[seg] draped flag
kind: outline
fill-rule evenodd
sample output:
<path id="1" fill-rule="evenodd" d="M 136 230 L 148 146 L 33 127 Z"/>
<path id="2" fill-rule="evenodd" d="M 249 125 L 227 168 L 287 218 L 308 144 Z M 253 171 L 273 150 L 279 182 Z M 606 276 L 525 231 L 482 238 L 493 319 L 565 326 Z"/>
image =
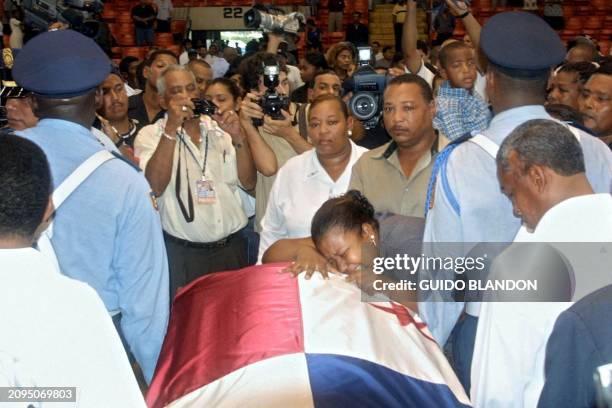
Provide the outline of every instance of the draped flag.
<path id="1" fill-rule="evenodd" d="M 318 276 L 308 280 L 278 273 L 286 265 L 268 264 L 235 271 L 212 274 L 199 279 L 180 291 L 174 301 L 169 327 L 147 398 L 149 407 L 331 407 L 350 406 L 373 407 L 446 407 L 469 406 L 469 400 L 439 347 L 418 317 L 397 303 L 362 303 L 359 289 L 338 276 L 325 280 Z"/>

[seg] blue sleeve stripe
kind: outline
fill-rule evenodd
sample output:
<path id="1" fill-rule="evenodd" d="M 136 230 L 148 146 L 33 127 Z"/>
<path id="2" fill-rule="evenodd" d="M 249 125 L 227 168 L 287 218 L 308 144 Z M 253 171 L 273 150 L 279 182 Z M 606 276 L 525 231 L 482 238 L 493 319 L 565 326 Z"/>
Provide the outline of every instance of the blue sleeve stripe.
<path id="1" fill-rule="evenodd" d="M 453 192 L 450 187 L 448 180 L 447 173 L 446 169 L 447 169 L 448 158 L 448 154 L 442 164 L 441 179 L 443 189 L 449 203 L 458 216 L 460 213 L 460 206 Z M 454 150 L 454 147 L 448 151 Z M 452 145 L 455 146 L 459 145 Z"/>
<path id="2" fill-rule="evenodd" d="M 451 206 L 458 216 L 460 214 L 460 206 L 454 194 L 451 189 L 448 181 L 446 169 L 447 169 L 448 158 L 453 150 L 462 143 L 468 140 L 472 137 L 470 132 L 456 139 L 440 152 L 437 156 L 434 163 L 431 176 L 428 184 L 424 214 L 426 218 L 428 213 L 434 193 L 438 173 L 441 172 L 441 181 L 444 192 Z"/>

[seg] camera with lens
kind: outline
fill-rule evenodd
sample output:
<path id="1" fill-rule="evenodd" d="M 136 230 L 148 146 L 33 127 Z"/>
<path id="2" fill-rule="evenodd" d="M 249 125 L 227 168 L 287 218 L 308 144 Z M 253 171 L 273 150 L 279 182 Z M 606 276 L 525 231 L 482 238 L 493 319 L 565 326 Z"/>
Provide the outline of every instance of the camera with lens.
<path id="1" fill-rule="evenodd" d="M 343 84 L 344 94 L 352 92 L 353 94 L 349 102 L 349 108 L 355 118 L 361 121 L 365 129 L 371 129 L 377 126 L 381 116 L 382 110 L 383 94 L 389 79 L 384 75 L 378 74 L 371 65 L 372 55 L 370 47 L 358 47 L 358 57 L 359 65 L 352 77 L 346 80 Z"/>
<path id="2" fill-rule="evenodd" d="M 247 28 L 256 29 L 260 28 L 265 32 L 270 32 L 278 34 L 293 34 L 297 35 L 299 31 L 304 31 L 305 23 L 305 18 L 303 14 L 298 12 L 294 12 L 286 15 L 274 15 L 258 9 L 252 8 L 245 13 L 244 18 L 244 23 Z"/>
<path id="3" fill-rule="evenodd" d="M 191 99 L 194 105 L 194 110 L 193 108 L 194 115 L 206 115 L 210 116 L 214 115 L 217 111 L 217 106 L 212 102 L 208 100 L 204 99 Z"/>
<path id="4" fill-rule="evenodd" d="M 280 72 L 280 65 L 264 65 L 264 69 L 263 82 L 267 89 L 258 103 L 262 108 L 264 114 L 270 116 L 272 119 L 279 120 L 285 119 L 282 113 L 282 110 L 289 110 L 290 100 L 288 96 L 277 93 L 276 89 L 280 82 L 279 78 Z M 253 118 L 253 122 L 254 126 L 263 126 L 263 120 L 261 119 Z"/>

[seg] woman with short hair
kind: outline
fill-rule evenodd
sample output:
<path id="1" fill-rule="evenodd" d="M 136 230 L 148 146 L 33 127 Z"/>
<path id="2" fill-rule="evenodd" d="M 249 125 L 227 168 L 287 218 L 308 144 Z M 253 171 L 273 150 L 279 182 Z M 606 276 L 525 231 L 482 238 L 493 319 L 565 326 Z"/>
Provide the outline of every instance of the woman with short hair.
<path id="1" fill-rule="evenodd" d="M 262 221 L 262 228 L 259 254 L 260 258 L 268 247 L 278 240 L 284 238 L 300 238 L 310 235 L 310 221 L 320 205 L 328 199 L 345 193 L 348 188 L 353 165 L 367 149 L 357 146 L 350 140 L 349 133 L 352 128 L 353 120 L 348 114 L 347 106 L 339 97 L 332 95 L 323 95 L 315 100 L 311 105 L 308 118 L 309 136 L 314 148 L 289 160 L 279 171 L 271 191 L 265 214 Z"/>

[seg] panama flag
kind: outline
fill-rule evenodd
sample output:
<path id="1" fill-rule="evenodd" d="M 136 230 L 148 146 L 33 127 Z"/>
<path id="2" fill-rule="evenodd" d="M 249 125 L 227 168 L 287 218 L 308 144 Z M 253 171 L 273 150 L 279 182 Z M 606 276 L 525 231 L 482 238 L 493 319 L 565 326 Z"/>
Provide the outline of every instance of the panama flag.
<path id="1" fill-rule="evenodd" d="M 423 323 L 403 306 L 393 303 L 362 303 L 359 289 L 338 276 L 325 280 L 317 275 L 309 280 L 280 273 L 285 264 L 268 264 L 230 272 L 217 273 L 202 277 L 180 291 L 174 301 L 169 327 L 156 370 L 146 400 L 150 407 L 367 407 L 461 407 L 470 405 L 469 400 L 442 352 Z"/>

